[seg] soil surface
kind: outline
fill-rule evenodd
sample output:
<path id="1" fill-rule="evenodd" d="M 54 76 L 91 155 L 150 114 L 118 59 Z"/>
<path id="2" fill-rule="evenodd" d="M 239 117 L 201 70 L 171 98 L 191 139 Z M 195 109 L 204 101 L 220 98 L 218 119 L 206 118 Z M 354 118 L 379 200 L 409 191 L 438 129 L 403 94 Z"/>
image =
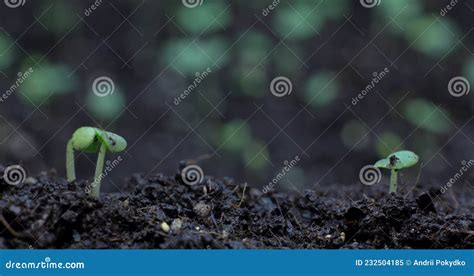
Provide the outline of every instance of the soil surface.
<path id="1" fill-rule="evenodd" d="M 364 199 L 353 201 L 329 193 L 325 195 L 312 191 L 306 191 L 304 195 L 292 195 L 276 192 L 262 194 L 258 189 L 235 183 L 230 179 L 215 179 L 207 176 L 201 184 L 190 186 L 183 183 L 178 172 L 173 178 L 158 174 L 145 179 L 139 174 L 131 176 L 125 192 L 102 195 L 100 200 L 91 199 L 85 192 L 86 182 L 69 183 L 53 171 L 28 178 L 23 184 L 16 186 L 8 185 L 0 178 L 0 248 L 335 248 L 474 248 L 474 222 L 471 209 L 465 208 L 448 213 L 439 210 L 435 200 L 440 195 L 433 191 L 418 194 L 414 199 L 380 193 L 373 197 L 363 195 Z M 4 169 L 0 165 L 0 176 Z"/>

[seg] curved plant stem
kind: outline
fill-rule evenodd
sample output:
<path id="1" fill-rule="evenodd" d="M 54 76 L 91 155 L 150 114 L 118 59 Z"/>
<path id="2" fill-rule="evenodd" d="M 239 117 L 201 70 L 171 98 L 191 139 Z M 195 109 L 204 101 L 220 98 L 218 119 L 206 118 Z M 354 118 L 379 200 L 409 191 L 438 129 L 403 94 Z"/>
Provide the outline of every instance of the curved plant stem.
<path id="1" fill-rule="evenodd" d="M 390 180 L 390 184 L 389 193 L 396 193 L 397 189 L 397 188 L 398 170 L 394 169 L 392 169 L 391 172 Z"/>
<path id="2" fill-rule="evenodd" d="M 96 168 L 95 172 L 93 185 L 92 189 L 92 193 L 91 195 L 96 198 L 99 198 L 100 194 L 100 187 L 101 181 L 103 176 L 102 175 L 105 159 L 106 151 L 107 153 L 107 148 L 105 144 L 102 144 L 100 148 L 96 164 Z"/>
<path id="3" fill-rule="evenodd" d="M 72 142 L 72 138 L 67 144 L 66 157 L 66 161 L 67 179 L 70 183 L 71 182 L 76 180 L 75 168 L 74 151 L 73 145 Z"/>

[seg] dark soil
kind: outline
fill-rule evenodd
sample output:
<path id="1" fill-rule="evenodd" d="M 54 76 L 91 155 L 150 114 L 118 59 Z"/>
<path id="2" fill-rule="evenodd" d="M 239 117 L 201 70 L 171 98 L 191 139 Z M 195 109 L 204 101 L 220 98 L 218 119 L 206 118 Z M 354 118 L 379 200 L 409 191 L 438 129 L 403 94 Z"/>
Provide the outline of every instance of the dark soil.
<path id="1" fill-rule="evenodd" d="M 191 186 L 183 184 L 179 176 L 169 177 L 157 174 L 146 179 L 139 175 L 134 175 L 129 181 L 126 192 L 101 196 L 100 201 L 88 197 L 85 193 L 86 182 L 70 183 L 51 172 L 42 174 L 35 178 L 29 178 L 20 186 L 8 186 L 0 180 L 1 193 L 0 208 L 0 248 L 474 248 L 474 222 L 472 214 L 468 209 L 452 215 L 437 211 L 432 199 L 436 197 L 434 192 L 424 193 L 414 199 L 405 199 L 399 196 L 387 195 L 352 202 L 329 195 L 324 196 L 313 191 L 307 191 L 304 196 L 274 192 L 263 195 L 258 190 L 243 184 L 236 184 L 230 179 L 217 179 L 206 177 L 203 184 Z"/>

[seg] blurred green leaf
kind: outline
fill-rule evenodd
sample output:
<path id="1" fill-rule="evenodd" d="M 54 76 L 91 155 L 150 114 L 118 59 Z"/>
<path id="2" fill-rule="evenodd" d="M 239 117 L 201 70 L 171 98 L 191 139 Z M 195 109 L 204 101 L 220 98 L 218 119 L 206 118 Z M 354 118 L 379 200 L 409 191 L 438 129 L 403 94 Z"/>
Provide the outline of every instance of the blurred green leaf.
<path id="1" fill-rule="evenodd" d="M 125 102 L 125 98 L 122 92 L 119 87 L 115 86 L 114 92 L 106 96 L 100 97 L 95 94 L 91 91 L 87 94 L 86 101 L 86 109 L 96 118 L 100 120 L 112 120 L 116 118 L 124 108 Z"/>
<path id="2" fill-rule="evenodd" d="M 39 68 L 37 66 L 27 79 L 23 83 L 20 87 L 20 98 L 27 104 L 31 104 L 32 101 L 36 105 L 40 104 L 48 98 L 53 100 L 55 96 L 66 94 L 71 92 L 75 86 L 76 82 L 74 77 L 69 77 L 70 69 L 63 65 L 50 65 L 46 64 Z"/>
<path id="3" fill-rule="evenodd" d="M 275 15 L 273 25 L 275 29 L 281 37 L 285 38 L 298 40 L 303 39 L 307 39 L 320 33 L 324 24 L 327 20 L 331 20 L 343 18 L 344 14 L 349 14 L 350 10 L 349 1 L 345 0 L 322 1 L 304 0 L 289 2 L 286 6 L 281 4 L 274 9 Z"/>
<path id="4" fill-rule="evenodd" d="M 297 2 L 292 2 L 291 6 L 287 5 L 280 5 L 274 10 L 275 14 L 273 24 L 275 30 L 282 38 L 293 39 L 297 40 L 310 38 L 320 32 L 326 17 L 315 15 L 314 10 L 316 3 L 304 1 L 299 1 Z"/>
<path id="5" fill-rule="evenodd" d="M 225 149 L 234 152 L 238 152 L 243 150 L 252 140 L 252 136 L 250 126 L 242 120 L 235 120 L 225 124 L 222 128 L 221 133 L 220 146 Z"/>
<path id="6" fill-rule="evenodd" d="M 466 62 L 464 65 L 463 70 L 463 74 L 468 80 L 470 84 L 471 93 L 473 92 L 474 88 L 474 57 L 471 56 Z M 472 105 L 474 108 L 474 97 L 471 97 L 472 101 Z"/>
<path id="7" fill-rule="evenodd" d="M 236 46 L 238 57 L 237 62 L 238 66 L 233 69 L 237 72 L 233 76 L 234 80 L 238 83 L 241 89 L 239 90 L 247 95 L 256 98 L 265 95 L 267 88 L 267 84 L 264 80 L 266 79 L 266 72 L 263 71 L 258 63 L 262 63 L 271 49 L 271 41 L 265 34 L 255 31 L 250 31 L 243 36 L 241 40 Z"/>
<path id="8" fill-rule="evenodd" d="M 235 76 L 238 78 L 239 85 L 241 89 L 240 90 L 246 95 L 256 98 L 261 97 L 267 94 L 268 90 L 268 83 L 264 81 L 266 79 L 266 75 L 263 71 L 256 69 L 249 75 L 245 77 L 247 78 L 241 77 L 246 75 L 250 69 L 248 70 L 243 70 L 243 67 L 239 74 Z"/>
<path id="9" fill-rule="evenodd" d="M 403 113 L 407 120 L 415 126 L 428 131 L 436 133 L 444 133 L 450 130 L 451 126 L 447 118 L 449 118 L 447 111 L 442 108 L 437 106 L 431 102 L 421 98 L 419 99 L 414 99 L 410 100 L 404 105 L 403 109 Z"/>
<path id="10" fill-rule="evenodd" d="M 339 91 L 339 84 L 337 79 L 335 79 L 335 74 L 331 72 L 327 71 L 323 71 L 317 73 L 310 76 L 305 86 L 305 93 L 304 97 L 306 102 L 316 108 L 319 108 L 327 105 L 334 101 L 338 97 Z"/>
<path id="11" fill-rule="evenodd" d="M 260 32 L 254 31 L 249 31 L 240 41 L 236 46 L 237 52 L 239 56 L 238 62 L 242 66 L 249 66 L 254 67 L 266 57 L 269 53 L 272 47 L 272 42 L 267 36 L 267 35 Z M 243 34 L 239 34 L 240 37 Z"/>
<path id="12" fill-rule="evenodd" d="M 471 89 L 474 89 L 474 57 L 470 56 L 472 57 L 468 58 L 464 65 L 463 70 L 463 74 L 469 81 L 471 85 Z"/>
<path id="13" fill-rule="evenodd" d="M 76 11 L 77 7 L 73 1 L 57 1 L 52 4 L 50 1 L 46 1 L 43 6 L 41 10 L 44 11 L 44 15 L 41 18 L 41 23 L 47 27 L 48 31 L 60 35 L 67 32 L 71 30 L 75 23 L 80 20 L 77 16 Z"/>
<path id="14" fill-rule="evenodd" d="M 179 26 L 180 26 L 186 31 L 196 34 L 200 34 L 204 31 L 209 32 L 214 32 L 227 27 L 231 21 L 232 18 L 231 9 L 226 6 L 225 2 L 217 1 L 212 2 L 208 1 L 205 4 L 195 8 L 191 8 L 181 7 L 177 12 L 176 17 Z"/>
<path id="15" fill-rule="evenodd" d="M 414 48 L 423 53 L 434 58 L 440 57 L 446 54 L 457 42 L 459 38 L 459 32 L 455 24 L 454 24 L 447 18 L 435 18 L 431 16 L 423 16 L 412 21 L 411 25 L 406 31 L 407 38 Z"/>
<path id="16" fill-rule="evenodd" d="M 397 0 L 395 1 L 384 1 L 375 9 L 374 9 L 381 21 L 384 21 L 384 26 L 390 31 L 396 33 L 402 33 L 408 30 L 411 26 L 413 21 L 422 15 L 423 9 L 421 1 L 405 0 Z"/>
<path id="17" fill-rule="evenodd" d="M 164 66 L 171 65 L 181 72 L 188 75 L 193 75 L 197 72 L 205 71 L 208 67 L 213 69 L 215 61 L 220 66 L 226 63 L 228 59 L 227 55 L 224 55 L 228 48 L 227 41 L 218 37 L 205 40 L 198 40 L 194 42 L 192 39 L 184 39 L 172 40 L 166 43 L 163 50 L 160 55 L 163 60 Z"/>
<path id="18" fill-rule="evenodd" d="M 9 37 L 2 33 L 0 33 L 0 70 L 4 70 L 5 69 L 12 64 L 14 60 L 16 55 L 15 46 L 13 42 Z"/>

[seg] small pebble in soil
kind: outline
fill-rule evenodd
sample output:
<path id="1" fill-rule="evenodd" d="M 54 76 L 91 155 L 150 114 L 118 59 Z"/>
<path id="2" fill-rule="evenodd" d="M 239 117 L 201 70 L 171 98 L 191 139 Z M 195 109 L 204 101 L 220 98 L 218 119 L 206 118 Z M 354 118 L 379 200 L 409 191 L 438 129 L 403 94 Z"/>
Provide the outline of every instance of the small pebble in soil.
<path id="1" fill-rule="evenodd" d="M 75 230 L 73 230 L 73 240 L 76 242 L 80 242 L 81 240 L 81 235 Z"/>
<path id="2" fill-rule="evenodd" d="M 122 202 L 122 206 L 125 208 L 128 208 L 129 206 L 129 200 L 127 199 Z"/>
<path id="3" fill-rule="evenodd" d="M 179 231 L 182 227 L 183 221 L 181 219 L 177 218 L 178 219 L 174 219 L 171 225 L 171 230 L 174 232 Z"/>
<path id="4" fill-rule="evenodd" d="M 201 201 L 194 205 L 193 210 L 198 216 L 204 217 L 208 216 L 211 210 L 211 207 L 202 201 Z"/>
<path id="5" fill-rule="evenodd" d="M 162 222 L 161 225 L 160 225 L 163 232 L 168 233 L 170 231 L 170 227 L 166 222 Z"/>
<path id="6" fill-rule="evenodd" d="M 13 205 L 9 207 L 9 209 L 13 214 L 18 215 L 21 213 L 21 208 L 15 205 Z"/>
<path id="7" fill-rule="evenodd" d="M 36 178 L 32 177 L 29 177 L 25 180 L 24 184 L 31 185 L 33 185 L 39 182 L 38 181 Z"/>

